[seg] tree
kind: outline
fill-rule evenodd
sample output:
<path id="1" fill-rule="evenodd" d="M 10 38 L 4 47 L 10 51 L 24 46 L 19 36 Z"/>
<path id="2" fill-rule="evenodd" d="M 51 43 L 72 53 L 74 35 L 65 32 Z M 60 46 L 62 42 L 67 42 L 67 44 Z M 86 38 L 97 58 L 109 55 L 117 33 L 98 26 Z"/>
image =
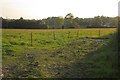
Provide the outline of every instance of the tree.
<path id="1" fill-rule="evenodd" d="M 80 28 L 80 19 L 77 17 L 73 19 L 73 24 L 75 28 Z"/>
<path id="2" fill-rule="evenodd" d="M 68 13 L 65 17 L 65 19 L 73 19 L 74 17 L 72 13 Z"/>
<path id="3" fill-rule="evenodd" d="M 68 13 L 65 17 L 64 22 L 64 28 L 74 28 L 73 21 L 74 16 L 73 15 L 72 13 Z"/>
<path id="4" fill-rule="evenodd" d="M 59 17 L 49 17 L 46 19 L 46 23 L 49 27 L 50 28 L 55 28 L 59 29 L 62 28 L 63 22 L 63 18 Z"/>
<path id="5" fill-rule="evenodd" d="M 23 20 L 23 16 L 22 18 L 21 16 L 19 20 Z"/>
<path id="6" fill-rule="evenodd" d="M 117 27 L 118 25 L 118 18 L 116 16 L 115 18 L 111 18 L 110 21 L 110 26 L 113 27 Z"/>
<path id="7" fill-rule="evenodd" d="M 72 13 L 70 13 L 66 15 L 65 18 L 59 17 L 49 17 L 46 19 L 38 20 L 32 19 L 34 20 L 27 20 L 22 18 L 24 17 L 20 17 L 20 19 L 7 19 L 1 18 L 2 20 L 2 28 L 6 28 L 10 29 L 8 28 L 19 29 L 45 29 L 52 28 L 50 29 L 54 28 L 57 29 L 72 28 L 87 27 L 117 27 L 119 22 L 119 20 L 118 22 L 119 17 L 111 17 L 101 16 L 97 16 L 93 18 L 78 18 L 77 16 L 75 19 Z"/>
<path id="8" fill-rule="evenodd" d="M 100 16 L 96 16 L 98 17 L 94 17 L 92 24 L 93 27 L 101 27 L 102 25 L 103 24 L 101 19 Z"/>
<path id="9" fill-rule="evenodd" d="M 2 28 L 2 22 L 3 18 L 1 16 L 0 18 L 0 28 Z"/>
<path id="10" fill-rule="evenodd" d="M 78 17 L 74 18 L 73 14 L 72 13 L 68 13 L 65 17 L 64 22 L 64 27 L 67 28 L 79 28 L 80 26 L 80 21 Z"/>

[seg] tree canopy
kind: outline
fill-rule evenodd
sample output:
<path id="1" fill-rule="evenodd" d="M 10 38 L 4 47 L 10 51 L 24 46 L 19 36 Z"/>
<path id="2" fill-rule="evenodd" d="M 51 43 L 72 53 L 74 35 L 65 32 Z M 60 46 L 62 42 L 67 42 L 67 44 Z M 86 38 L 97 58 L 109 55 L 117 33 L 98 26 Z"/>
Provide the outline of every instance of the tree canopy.
<path id="1" fill-rule="evenodd" d="M 29 20 L 25 19 L 22 17 L 19 18 L 21 19 L 5 19 L 1 17 L 2 23 L 2 28 L 11 28 L 15 29 L 13 28 L 18 29 L 60 29 L 67 28 L 65 29 L 72 28 L 87 28 L 85 27 L 89 28 L 94 27 L 96 28 L 101 27 L 117 27 L 119 23 L 118 22 L 118 17 L 114 17 L 100 16 L 96 16 L 93 18 L 85 18 L 73 17 L 75 16 L 71 13 L 69 13 L 64 17 L 66 18 L 58 17 L 49 17 L 45 19 L 39 20 Z"/>

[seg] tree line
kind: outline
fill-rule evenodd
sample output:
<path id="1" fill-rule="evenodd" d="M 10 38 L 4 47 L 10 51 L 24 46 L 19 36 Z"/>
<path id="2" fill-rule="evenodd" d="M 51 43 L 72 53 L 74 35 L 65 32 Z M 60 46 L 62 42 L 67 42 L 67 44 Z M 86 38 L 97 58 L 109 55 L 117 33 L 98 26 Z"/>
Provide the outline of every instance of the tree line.
<path id="1" fill-rule="evenodd" d="M 119 18 L 118 16 L 116 17 L 99 16 L 97 16 L 93 17 L 95 18 L 85 18 L 73 17 L 75 16 L 71 13 L 69 13 L 64 17 L 66 18 L 60 17 L 49 17 L 45 19 L 37 20 L 33 19 L 33 20 L 22 19 L 24 18 L 22 17 L 19 19 L 5 19 L 1 17 L 2 21 L 2 28 L 15 29 L 62 29 L 77 28 L 92 28 L 107 27 L 117 27 L 118 25 L 118 18 Z"/>

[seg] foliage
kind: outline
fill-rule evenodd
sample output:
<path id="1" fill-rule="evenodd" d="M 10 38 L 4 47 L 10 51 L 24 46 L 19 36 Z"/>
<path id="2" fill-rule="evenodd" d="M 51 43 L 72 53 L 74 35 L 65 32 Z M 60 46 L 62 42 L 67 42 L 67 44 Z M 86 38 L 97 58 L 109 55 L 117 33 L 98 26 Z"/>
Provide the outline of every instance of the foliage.
<path id="1" fill-rule="evenodd" d="M 7 19 L 1 18 L 2 20 L 2 28 L 15 29 L 57 29 L 72 28 L 84 28 L 89 27 L 87 28 L 92 27 L 98 28 L 101 27 L 116 27 L 118 26 L 117 21 L 118 23 L 118 17 L 112 17 L 100 16 L 96 16 L 93 18 L 80 18 L 76 17 L 76 19 L 72 13 L 68 13 L 65 17 L 66 18 L 56 17 L 49 17 L 45 19 L 39 20 L 29 20 L 25 19 L 22 17 L 19 18 L 21 19 Z"/>

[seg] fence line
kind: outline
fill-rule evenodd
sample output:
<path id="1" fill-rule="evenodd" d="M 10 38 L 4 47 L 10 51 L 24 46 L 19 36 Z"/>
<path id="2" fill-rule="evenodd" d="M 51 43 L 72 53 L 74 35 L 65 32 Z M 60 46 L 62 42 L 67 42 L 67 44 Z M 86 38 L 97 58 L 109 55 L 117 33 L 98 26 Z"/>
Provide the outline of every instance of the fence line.
<path id="1" fill-rule="evenodd" d="M 30 46 L 33 46 L 33 33 L 31 31 L 30 36 Z M 56 40 L 56 36 L 57 36 L 55 31 L 52 31 L 53 40 Z M 73 35 L 70 30 L 69 32 L 68 30 L 67 36 L 65 37 L 69 38 Z M 81 34 L 86 34 L 82 37 L 89 37 L 87 36 L 92 35 L 92 32 L 90 32 L 89 31 L 89 35 L 85 35 L 88 34 L 87 32 L 85 32 Z M 77 34 L 73 34 L 76 35 L 76 39 L 77 38 L 81 35 L 79 30 L 75 33 Z M 101 35 L 101 31 L 99 29 L 98 31 L 98 37 L 102 36 Z M 59 34 L 58 33 L 58 35 L 59 35 Z M 75 36 L 74 35 L 74 37 L 75 37 Z M 20 36 L 20 38 L 21 38 L 21 37 Z"/>

